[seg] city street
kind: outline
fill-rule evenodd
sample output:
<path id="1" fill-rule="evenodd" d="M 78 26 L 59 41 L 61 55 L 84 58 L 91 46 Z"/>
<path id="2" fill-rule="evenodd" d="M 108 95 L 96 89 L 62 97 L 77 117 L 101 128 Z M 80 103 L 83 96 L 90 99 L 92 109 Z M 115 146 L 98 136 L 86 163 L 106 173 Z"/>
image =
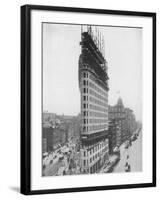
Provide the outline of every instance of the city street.
<path id="1" fill-rule="evenodd" d="M 131 168 L 131 172 L 142 171 L 142 134 L 141 131 L 137 139 L 138 140 L 133 141 L 131 147 L 130 145 L 128 149 L 125 149 L 125 145 L 123 144 L 121 145 L 120 150 L 121 154 L 121 158 L 117 165 L 114 167 L 113 172 L 125 172 L 125 167 L 126 161 L 130 164 Z M 129 155 L 129 157 L 127 160 L 127 155 Z"/>
<path id="2" fill-rule="evenodd" d="M 43 160 L 43 165 L 45 165 L 45 167 L 43 170 L 43 176 L 47 176 L 64 175 L 65 172 L 65 175 L 79 174 L 79 160 L 80 156 L 78 152 L 75 149 L 76 144 L 75 141 L 72 140 L 59 148 L 59 149 L 54 152 L 53 152 Z M 67 144 L 68 146 L 68 147 L 66 146 Z"/>
<path id="3" fill-rule="evenodd" d="M 56 160 L 58 161 L 53 161 L 53 163 L 46 165 L 45 171 L 44 169 L 43 171 L 43 175 L 46 176 L 51 176 L 56 175 L 59 169 L 64 166 L 64 162 L 62 161 L 60 161 Z"/>
<path id="4" fill-rule="evenodd" d="M 46 166 L 44 170 L 43 169 L 43 174 L 44 176 L 63 175 L 64 169 L 66 175 L 77 174 L 81 173 L 80 172 L 79 160 L 80 156 L 79 153 L 78 153 L 72 149 L 74 145 L 68 144 L 69 145 L 69 149 L 73 151 L 72 152 L 68 157 L 68 155 L 64 153 L 63 155 L 63 159 L 61 161 L 59 158 L 62 153 L 61 151 L 61 154 L 57 153 L 58 154 L 54 153 L 54 157 L 56 154 L 56 158 L 54 159 L 53 160 L 53 156 L 47 157 L 49 158 L 45 160 Z M 129 146 L 126 150 L 125 145 L 126 144 L 122 144 L 120 147 L 120 160 L 114 167 L 112 172 L 125 172 L 125 165 L 127 161 L 130 166 L 131 168 L 130 167 L 131 172 L 142 171 L 142 136 L 141 131 L 138 137 L 135 141 L 133 141 L 131 146 Z M 67 148 L 62 147 L 61 150 L 62 151 L 66 149 Z"/>

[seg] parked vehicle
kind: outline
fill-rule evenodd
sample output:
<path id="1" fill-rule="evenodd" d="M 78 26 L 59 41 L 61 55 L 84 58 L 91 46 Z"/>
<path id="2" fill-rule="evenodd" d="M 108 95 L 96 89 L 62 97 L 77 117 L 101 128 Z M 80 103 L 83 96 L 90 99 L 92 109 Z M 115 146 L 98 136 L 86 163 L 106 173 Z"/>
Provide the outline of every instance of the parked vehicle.
<path id="1" fill-rule="evenodd" d="M 131 141 L 135 141 L 137 138 L 138 137 L 134 134 L 131 138 Z"/>
<path id="2" fill-rule="evenodd" d="M 44 153 L 43 154 L 43 159 L 47 157 L 48 155 L 48 153 L 46 152 Z"/>
<path id="3" fill-rule="evenodd" d="M 114 153 L 116 153 L 120 151 L 119 147 L 117 145 L 113 150 Z"/>
<path id="4" fill-rule="evenodd" d="M 132 146 L 132 142 L 130 138 L 129 143 L 129 145 Z"/>
<path id="5" fill-rule="evenodd" d="M 129 163 L 127 162 L 126 161 L 125 168 L 125 172 L 130 172 L 131 171 L 131 167 Z"/>
<path id="6" fill-rule="evenodd" d="M 53 160 L 50 160 L 50 164 L 54 163 L 53 162 Z"/>
<path id="7" fill-rule="evenodd" d="M 129 142 L 128 140 L 125 144 L 125 149 L 128 149 L 129 147 Z"/>
<path id="8" fill-rule="evenodd" d="M 61 154 L 59 157 L 59 161 L 62 161 L 64 158 L 65 157 Z"/>

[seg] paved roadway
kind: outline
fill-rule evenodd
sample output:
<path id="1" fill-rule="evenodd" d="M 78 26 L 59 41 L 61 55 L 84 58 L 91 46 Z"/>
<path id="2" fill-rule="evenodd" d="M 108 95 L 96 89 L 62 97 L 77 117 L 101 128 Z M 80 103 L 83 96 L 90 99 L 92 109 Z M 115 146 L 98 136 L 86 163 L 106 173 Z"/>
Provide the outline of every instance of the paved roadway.
<path id="1" fill-rule="evenodd" d="M 58 155 L 56 159 L 52 159 L 52 158 L 50 159 L 54 161 L 50 164 L 50 161 L 47 162 L 45 169 L 43 169 L 43 176 L 48 176 L 63 175 L 63 173 L 58 173 L 64 171 L 60 169 L 62 169 L 62 168 L 67 170 L 66 174 L 79 174 L 79 153 L 78 153 L 74 150 L 72 148 L 72 152 L 70 156 L 68 157 L 67 155 L 63 155 L 64 157 L 64 159 L 60 161 Z M 73 160 L 72 164 L 75 164 L 70 166 L 72 167 L 72 170 L 70 170 L 68 169 L 70 164 L 71 164 L 71 158 Z M 74 167 L 75 166 L 75 169 Z"/>
<path id="2" fill-rule="evenodd" d="M 128 154 L 129 156 L 128 163 L 130 164 L 131 168 L 131 172 L 135 172 L 142 171 L 142 136 L 141 131 L 136 141 L 132 142 L 132 146 L 131 146 L 127 149 L 124 148 L 124 145 L 121 145 L 120 149 L 121 155 L 121 159 L 118 163 L 114 168 L 113 172 L 125 172 L 125 168 L 124 167 L 127 159 L 126 159 Z"/>
<path id="3" fill-rule="evenodd" d="M 51 176 L 56 175 L 59 169 L 59 168 L 64 166 L 64 162 L 62 161 L 58 161 L 54 163 L 54 161 L 52 164 L 48 164 L 44 170 L 43 171 L 43 176 Z"/>

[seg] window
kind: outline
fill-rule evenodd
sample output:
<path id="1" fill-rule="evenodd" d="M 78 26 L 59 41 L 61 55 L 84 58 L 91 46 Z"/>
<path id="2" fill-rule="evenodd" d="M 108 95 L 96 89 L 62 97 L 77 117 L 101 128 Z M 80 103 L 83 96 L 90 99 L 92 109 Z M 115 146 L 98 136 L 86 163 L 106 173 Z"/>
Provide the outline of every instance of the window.
<path id="1" fill-rule="evenodd" d="M 86 108 L 86 104 L 83 104 L 83 108 Z"/>
<path id="2" fill-rule="evenodd" d="M 88 93 L 88 88 L 83 88 L 83 93 Z"/>
<path id="3" fill-rule="evenodd" d="M 84 78 L 88 78 L 88 73 L 85 73 L 84 71 L 83 76 Z"/>
<path id="4" fill-rule="evenodd" d="M 84 79 L 83 81 L 83 85 L 86 85 L 86 81 Z"/>

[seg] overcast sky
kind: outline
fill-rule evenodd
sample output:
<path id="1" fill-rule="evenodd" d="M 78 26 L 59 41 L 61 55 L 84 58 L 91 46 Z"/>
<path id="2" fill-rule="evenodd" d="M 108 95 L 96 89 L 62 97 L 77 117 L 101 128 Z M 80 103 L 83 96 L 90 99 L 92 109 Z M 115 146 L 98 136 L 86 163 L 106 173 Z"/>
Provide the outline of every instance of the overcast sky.
<path id="1" fill-rule="evenodd" d="M 76 25 L 48 24 L 44 23 L 43 26 L 43 110 L 59 114 L 76 115 L 80 112 L 80 94 L 78 82 L 78 61 L 81 49 L 79 44 L 81 36 L 81 26 Z M 135 28 L 113 27 L 99 27 L 100 32 L 104 35 L 105 45 L 105 56 L 108 63 L 109 85 L 109 105 L 115 105 L 119 96 L 123 99 L 124 106 L 133 109 L 137 119 L 141 121 L 142 115 L 142 29 Z"/>

